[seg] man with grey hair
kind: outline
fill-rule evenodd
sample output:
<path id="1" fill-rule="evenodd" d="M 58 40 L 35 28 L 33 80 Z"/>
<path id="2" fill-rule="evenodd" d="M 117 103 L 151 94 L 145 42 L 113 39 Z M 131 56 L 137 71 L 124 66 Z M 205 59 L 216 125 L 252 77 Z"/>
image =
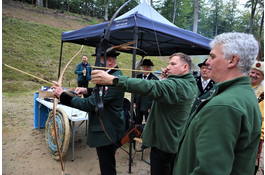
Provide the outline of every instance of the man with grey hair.
<path id="1" fill-rule="evenodd" d="M 250 79 L 248 75 L 257 56 L 259 48 L 258 44 L 253 35 L 241 33 L 226 33 L 216 36 L 210 44 L 211 48 L 210 56 L 206 63 L 210 70 L 209 77 L 217 83 L 215 92 L 212 96 L 201 103 L 189 120 L 180 148 L 178 157 L 175 163 L 173 174 L 176 175 L 200 174 L 207 175 L 222 175 L 226 174 L 241 175 L 247 175 L 254 174 L 254 168 L 261 131 L 261 115 L 256 97 L 250 83 Z"/>
<path id="2" fill-rule="evenodd" d="M 151 147 L 150 159 L 151 165 L 151 175 L 171 175 L 173 170 L 174 161 L 178 151 L 178 147 L 188 118 L 191 107 L 197 95 L 197 86 L 191 71 L 191 60 L 188 55 L 181 53 L 176 53 L 170 56 L 169 65 L 162 71 L 162 75 L 165 79 L 160 81 L 152 80 L 147 81 L 139 78 L 131 78 L 124 76 L 119 76 L 115 77 L 105 73 L 105 72 L 98 70 L 92 71 L 92 80 L 95 84 L 108 85 L 113 85 L 116 89 L 148 97 L 154 101 L 151 108 L 145 127 L 142 140 L 144 146 Z"/>

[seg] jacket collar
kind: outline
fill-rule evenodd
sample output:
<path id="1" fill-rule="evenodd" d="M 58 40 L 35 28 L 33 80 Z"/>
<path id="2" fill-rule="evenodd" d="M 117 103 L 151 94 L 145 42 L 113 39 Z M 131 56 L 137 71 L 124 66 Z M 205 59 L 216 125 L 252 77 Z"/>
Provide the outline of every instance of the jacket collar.
<path id="1" fill-rule="evenodd" d="M 108 74 L 112 74 L 118 70 L 111 69 L 108 73 Z M 117 66 L 113 67 L 116 68 L 120 68 Z"/>

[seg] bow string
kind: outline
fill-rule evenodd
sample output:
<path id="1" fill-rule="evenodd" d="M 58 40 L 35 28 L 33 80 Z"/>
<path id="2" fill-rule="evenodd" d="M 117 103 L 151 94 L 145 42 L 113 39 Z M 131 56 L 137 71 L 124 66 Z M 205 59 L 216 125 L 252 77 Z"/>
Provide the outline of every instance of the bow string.
<path id="1" fill-rule="evenodd" d="M 56 108 L 59 100 L 57 99 L 59 98 L 54 97 L 53 108 L 53 122 L 55 137 L 57 147 L 59 155 L 61 165 L 62 173 L 63 174 L 64 174 L 64 170 L 62 157 L 59 145 L 57 134 L 56 119 L 55 121 L 56 113 Z M 82 45 L 80 50 L 71 58 L 63 69 L 58 80 L 58 83 L 61 87 L 62 85 L 62 81 L 63 75 L 66 69 L 72 60 L 79 54 L 83 47 L 83 45 Z"/>

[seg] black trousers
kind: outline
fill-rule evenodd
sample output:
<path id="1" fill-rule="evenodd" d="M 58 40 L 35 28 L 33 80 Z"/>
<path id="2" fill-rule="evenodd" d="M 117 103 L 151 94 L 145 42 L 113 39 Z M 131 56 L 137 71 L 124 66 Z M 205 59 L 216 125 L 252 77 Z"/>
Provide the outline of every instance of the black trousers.
<path id="1" fill-rule="evenodd" d="M 83 81 L 78 81 L 78 87 L 83 87 L 87 88 L 88 86 L 89 81 L 85 80 L 81 80 Z"/>
<path id="2" fill-rule="evenodd" d="M 150 155 L 151 171 L 151 175 L 172 175 L 173 171 L 174 163 L 177 153 L 167 153 L 152 146 Z"/>
<path id="3" fill-rule="evenodd" d="M 136 124 L 142 124 L 143 119 L 143 115 L 145 115 L 145 120 L 146 122 L 149 114 L 148 111 L 143 111 L 137 110 L 136 113 Z"/>
<path id="4" fill-rule="evenodd" d="M 96 147 L 97 153 L 99 159 L 99 163 L 100 167 L 101 175 L 116 175 L 116 164 L 115 155 L 117 148 L 117 146 L 113 144 L 109 145 L 100 147 Z"/>

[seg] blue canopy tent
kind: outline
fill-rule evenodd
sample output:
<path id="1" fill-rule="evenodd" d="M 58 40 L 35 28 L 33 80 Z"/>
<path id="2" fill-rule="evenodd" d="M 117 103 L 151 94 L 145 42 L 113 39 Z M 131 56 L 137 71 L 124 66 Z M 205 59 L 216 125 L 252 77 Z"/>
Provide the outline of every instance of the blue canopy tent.
<path id="1" fill-rule="evenodd" d="M 135 60 L 136 54 L 143 56 L 168 56 L 177 52 L 182 52 L 189 55 L 208 55 L 210 50 L 209 44 L 211 39 L 205 37 L 193 32 L 179 28 L 166 19 L 155 10 L 145 1 L 126 13 L 115 19 L 111 27 L 110 36 L 110 44 L 119 45 L 132 41 L 137 40 L 134 46 L 143 50 L 148 54 L 145 55 L 142 51 L 134 49 L 133 50 L 124 50 L 120 52 L 133 53 L 133 70 L 135 67 Z M 96 47 L 100 43 L 101 35 L 109 22 L 99 24 L 85 27 L 77 30 L 62 32 L 60 60 L 59 65 L 59 75 L 60 73 L 61 59 L 62 55 L 63 43 L 67 42 Z"/>
<path id="2" fill-rule="evenodd" d="M 135 40 L 135 33 L 137 36 L 137 43 L 135 46 L 143 50 L 147 53 L 147 56 L 167 56 L 172 54 L 176 52 L 181 52 L 185 53 L 189 55 L 205 55 L 209 54 L 209 45 L 210 39 L 193 32 L 179 28 L 167 20 L 163 17 L 157 12 L 145 1 L 130 11 L 115 19 L 111 27 L 110 39 L 110 43 L 114 45 L 118 45 L 123 44 L 130 41 Z M 62 32 L 62 42 L 68 42 L 90 46 L 96 47 L 100 43 L 101 35 L 103 31 L 109 22 L 105 22 L 100 24 L 89 26 L 73 31 Z M 137 49 L 136 54 L 141 55 L 145 54 Z M 123 51 L 121 52 L 133 53 L 130 49 L 129 51 Z M 149 16 L 146 14 L 151 14 Z"/>

